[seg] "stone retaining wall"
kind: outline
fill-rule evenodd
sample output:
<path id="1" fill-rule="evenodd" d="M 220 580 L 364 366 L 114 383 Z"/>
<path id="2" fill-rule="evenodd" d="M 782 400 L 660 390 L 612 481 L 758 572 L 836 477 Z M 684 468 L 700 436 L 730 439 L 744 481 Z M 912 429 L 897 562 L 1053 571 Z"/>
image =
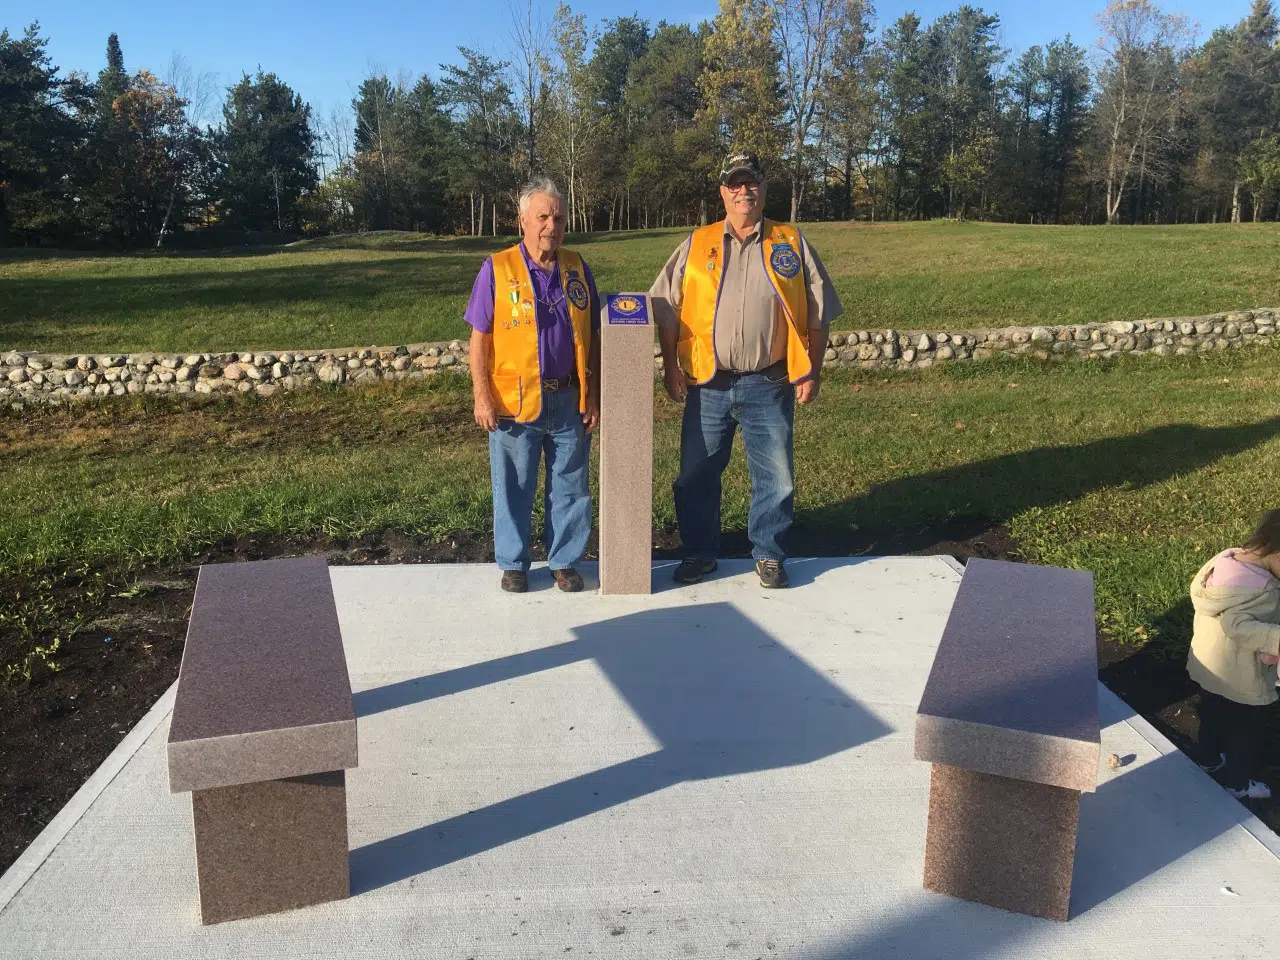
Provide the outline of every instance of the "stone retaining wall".
<path id="1" fill-rule="evenodd" d="M 390 380 L 420 380 L 444 370 L 468 371 L 467 344 L 455 342 L 309 351 L 167 354 L 56 355 L 11 351 L 0 357 L 0 404 L 21 405 L 143 393 L 187 394 L 248 393 L 266 395 L 316 384 L 355 385 Z M 1185 355 L 1273 342 L 1280 308 L 1221 313 L 1209 316 L 1066 326 L 1042 326 L 949 332 L 936 328 L 925 331 L 839 331 L 831 335 L 823 366 L 903 369 L 926 368 L 936 363 L 980 359 L 998 354 L 1030 354 L 1042 360 L 1105 358 L 1125 354 Z M 655 368 L 662 365 L 655 345 Z"/>

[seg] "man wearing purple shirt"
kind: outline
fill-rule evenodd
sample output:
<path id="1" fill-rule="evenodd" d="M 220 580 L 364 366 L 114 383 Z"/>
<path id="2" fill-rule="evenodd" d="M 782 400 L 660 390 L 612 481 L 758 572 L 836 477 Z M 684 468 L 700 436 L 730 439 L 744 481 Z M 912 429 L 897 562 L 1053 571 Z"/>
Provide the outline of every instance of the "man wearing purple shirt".
<path id="1" fill-rule="evenodd" d="M 464 319 L 471 325 L 470 355 L 475 421 L 489 432 L 494 515 L 495 560 L 502 571 L 501 588 L 513 593 L 528 590 L 532 513 L 540 461 L 545 457 L 544 533 L 549 566 L 559 589 L 572 593 L 583 589 L 583 580 L 575 568 L 587 546 L 592 514 L 588 480 L 589 438 L 599 420 L 599 301 L 590 269 L 576 254 L 561 250 L 565 229 L 564 200 L 554 183 L 539 177 L 522 190 L 519 202 L 522 239 L 517 252 L 505 251 L 485 260 L 475 281 Z M 536 359 L 532 341 L 520 331 L 521 321 L 536 324 Z M 532 371 L 530 384 L 517 375 L 520 370 Z M 526 409 L 536 403 L 536 417 Z"/>

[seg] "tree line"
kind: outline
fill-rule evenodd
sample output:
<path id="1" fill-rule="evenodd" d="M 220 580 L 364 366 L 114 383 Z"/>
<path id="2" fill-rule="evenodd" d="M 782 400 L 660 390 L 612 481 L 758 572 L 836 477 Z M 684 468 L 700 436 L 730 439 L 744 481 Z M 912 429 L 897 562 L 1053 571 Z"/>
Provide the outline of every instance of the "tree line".
<path id="1" fill-rule="evenodd" d="M 721 0 L 715 20 L 694 26 L 624 16 L 591 26 L 563 0 L 544 21 L 527 0 L 502 51 L 459 47 L 457 60 L 432 73 L 366 76 L 348 108 L 320 117 L 276 74 L 259 70 L 226 89 L 218 110 L 210 77 L 194 77 L 178 57 L 163 78 L 144 69 L 129 73 L 118 36 L 111 35 L 98 77 L 60 73 L 36 24 L 19 36 L 0 32 L 0 243 L 116 243 L 128 247 L 159 246 L 181 237 L 249 231 L 297 236 L 388 229 L 479 235 L 512 232 L 519 183 L 537 171 L 562 183 L 572 230 L 607 230 L 695 224 L 715 215 L 717 165 L 729 149 L 755 149 L 770 172 L 770 213 L 795 220 L 968 218 L 1031 223 L 1171 223 L 1280 219 L 1280 33 L 1271 0 L 1255 0 L 1247 17 L 1196 45 L 1190 21 L 1147 0 L 1113 0 L 1096 15 L 1101 40 L 1089 52 L 1065 36 L 1014 56 L 999 44 L 999 16 L 965 4 L 927 24 L 912 12 L 878 28 L 871 0 Z"/>

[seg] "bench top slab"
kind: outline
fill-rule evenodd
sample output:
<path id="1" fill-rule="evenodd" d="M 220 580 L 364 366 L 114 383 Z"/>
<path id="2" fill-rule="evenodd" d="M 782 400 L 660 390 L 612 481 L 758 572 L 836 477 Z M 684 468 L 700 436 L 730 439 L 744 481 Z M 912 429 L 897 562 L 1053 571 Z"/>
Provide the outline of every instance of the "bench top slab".
<path id="1" fill-rule="evenodd" d="M 971 558 L 949 616 L 917 714 L 916 759 L 1084 791 L 1095 790 L 1100 744 L 1097 697 L 1096 629 L 1092 574 L 1086 571 Z"/>
<path id="2" fill-rule="evenodd" d="M 199 574 L 169 733 L 168 754 L 171 791 L 178 792 L 326 772 L 356 766 L 356 727 L 350 684 L 327 564 L 322 556 L 202 566 Z"/>

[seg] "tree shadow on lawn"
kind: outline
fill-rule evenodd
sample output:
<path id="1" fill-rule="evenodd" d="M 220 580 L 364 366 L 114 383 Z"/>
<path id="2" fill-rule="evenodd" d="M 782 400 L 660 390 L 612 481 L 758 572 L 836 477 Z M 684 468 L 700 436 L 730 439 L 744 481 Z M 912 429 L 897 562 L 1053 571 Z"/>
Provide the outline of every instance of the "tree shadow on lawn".
<path id="1" fill-rule="evenodd" d="M 1185 423 L 1166 425 L 1138 434 L 1108 438 L 1077 445 L 1044 446 L 934 471 L 900 477 L 873 487 L 863 496 L 798 513 L 792 540 L 807 552 L 830 555 L 893 554 L 916 552 L 936 542 L 941 529 L 954 539 L 965 539 L 1005 525 L 1029 509 L 1054 507 L 1108 487 L 1137 489 L 1201 469 L 1223 457 L 1241 453 L 1280 435 L 1280 416 L 1253 423 L 1214 428 Z M 803 454 L 798 468 L 798 486 L 805 486 Z"/>
<path id="2" fill-rule="evenodd" d="M 274 248 L 274 252 L 289 253 L 331 249 L 338 250 L 407 251 L 448 254 L 452 253 L 469 252 L 485 255 L 508 248 L 521 241 L 521 237 L 514 234 L 496 236 L 418 237 L 408 239 L 393 230 L 362 234 L 351 234 L 304 241 Z M 633 240 L 643 240 L 684 235 L 671 228 L 657 229 L 566 234 L 564 245 L 570 248 L 583 247 Z M 692 228 L 680 228 L 684 232 L 692 232 Z"/>
<path id="3" fill-rule="evenodd" d="M 677 244 L 683 241 L 696 227 L 670 228 L 628 231 L 604 232 L 572 235 L 565 240 L 568 245 L 578 244 L 588 249 L 595 245 L 633 240 L 646 240 L 662 238 L 669 238 L 675 240 Z"/>
<path id="4" fill-rule="evenodd" d="M 160 249 L 150 246 L 131 248 L 107 242 L 55 247 L 0 247 L 0 263 L 52 260 L 117 259 L 161 260 L 168 259 L 218 259 L 262 256 L 282 252 L 294 244 L 294 239 L 284 234 L 218 229 L 207 229 L 176 234 Z"/>
<path id="5" fill-rule="evenodd" d="M 35 340 L 37 324 L 47 324 L 47 304 L 63 304 L 63 313 L 80 314 L 92 315 L 95 324 L 110 323 L 104 314 L 134 318 L 189 309 L 224 309 L 234 311 L 250 308 L 286 311 L 291 304 L 329 302 L 336 310 L 365 308 L 380 297 L 408 293 L 436 296 L 468 295 L 483 259 L 480 255 L 460 254 L 424 261 L 408 258 L 390 258 L 348 262 L 317 263 L 246 270 L 209 270 L 141 276 L 92 277 L 68 275 L 7 279 L 8 302 L 0 328 L 6 342 L 18 344 Z"/>
<path id="6" fill-rule="evenodd" d="M 275 252 L 289 254 L 331 250 L 395 252 L 420 252 L 444 254 L 473 254 L 481 259 L 496 251 L 504 249 L 519 241 L 517 236 L 501 236 L 417 237 L 408 239 L 396 231 L 382 231 L 366 234 L 349 234 L 304 241 L 276 248 Z"/>

